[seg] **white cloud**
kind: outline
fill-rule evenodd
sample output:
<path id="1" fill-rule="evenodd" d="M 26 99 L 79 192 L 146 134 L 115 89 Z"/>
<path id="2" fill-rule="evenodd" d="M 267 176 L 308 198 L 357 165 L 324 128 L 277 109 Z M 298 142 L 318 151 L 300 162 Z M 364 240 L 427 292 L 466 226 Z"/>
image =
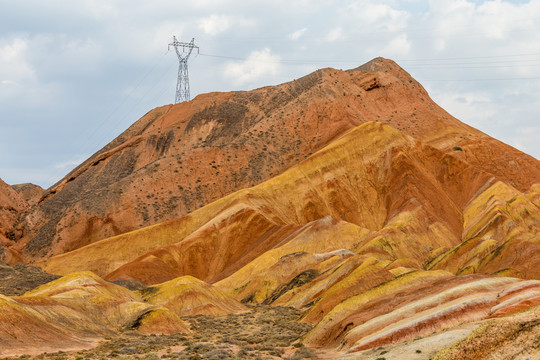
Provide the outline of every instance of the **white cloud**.
<path id="1" fill-rule="evenodd" d="M 464 46 L 473 41 L 483 41 L 486 48 L 498 49 L 497 41 L 505 40 L 509 42 L 504 44 L 507 48 L 506 52 L 510 52 L 508 46 L 513 47 L 524 42 L 530 43 L 534 38 L 531 33 L 531 27 L 534 28 L 540 13 L 540 1 L 532 0 L 522 3 L 510 1 L 497 0 L 487 1 L 447 0 L 431 0 L 428 13 L 426 15 L 427 23 L 431 24 L 435 47 L 439 51 L 444 51 L 451 47 L 453 41 L 456 46 Z"/>
<path id="2" fill-rule="evenodd" d="M 478 26 L 479 30 L 489 38 L 496 39 L 504 39 L 509 37 L 512 31 L 523 30 L 532 24 L 537 21 L 540 8 L 540 2 L 536 1 L 531 1 L 524 4 L 513 4 L 509 2 L 498 0 L 493 1 L 487 1 L 479 5 L 476 12 L 475 20 Z"/>
<path id="3" fill-rule="evenodd" d="M 111 17 L 115 17 L 122 13 L 122 12 L 114 6 L 114 2 L 105 1 L 97 0 L 86 0 L 85 3 L 86 9 L 88 12 L 94 19 L 101 20 Z"/>
<path id="4" fill-rule="evenodd" d="M 473 126 L 482 126 L 487 125 L 489 118 L 496 114 L 494 110 L 488 110 L 493 106 L 493 101 L 489 94 L 485 92 L 460 92 L 456 93 L 452 92 L 436 92 L 434 95 L 437 99 L 438 104 L 449 111 L 451 110 L 451 114 L 457 118 Z"/>
<path id="5" fill-rule="evenodd" d="M 31 89 L 37 86 L 36 72 L 34 67 L 28 62 L 27 58 L 28 42 L 22 39 L 16 38 L 11 41 L 5 42 L 2 46 L 0 41 L 0 102 L 4 102 L 8 103 L 27 95 L 28 95 Z"/>
<path id="6" fill-rule="evenodd" d="M 380 51 L 383 56 L 395 57 L 404 56 L 410 52 L 411 48 L 411 44 L 408 39 L 406 34 L 400 34 L 392 39 L 387 46 Z"/>
<path id="7" fill-rule="evenodd" d="M 222 14 L 213 14 L 206 17 L 201 18 L 197 21 L 197 25 L 199 29 L 203 30 L 204 33 L 211 36 L 215 36 L 219 34 L 223 33 L 230 29 L 234 27 L 239 27 L 248 28 L 253 26 L 256 22 L 252 18 L 244 17 L 240 15 L 233 16 Z"/>
<path id="8" fill-rule="evenodd" d="M 344 34 L 343 33 L 343 29 L 340 27 L 338 27 L 331 30 L 330 31 L 325 38 L 328 41 L 332 41 L 341 40 L 345 38 Z"/>
<path id="9" fill-rule="evenodd" d="M 26 54 L 28 47 L 28 42 L 22 39 L 16 38 L 10 42 L 6 43 L 2 46 L 0 44 L 0 78 L 3 83 L 8 83 L 15 84 L 29 79 L 33 79 L 35 75 L 35 70 L 28 62 L 26 59 Z"/>
<path id="10" fill-rule="evenodd" d="M 394 9 L 391 5 L 385 4 L 381 2 L 363 1 L 358 1 L 350 4 L 342 9 L 344 18 L 349 22 L 351 26 L 358 27 L 358 26 L 367 27 L 372 31 L 386 31 L 393 32 L 404 29 L 407 26 L 410 15 L 407 11 Z"/>
<path id="11" fill-rule="evenodd" d="M 220 15 L 214 14 L 210 16 L 205 18 L 204 18 L 199 21 L 199 27 L 207 34 L 212 35 L 216 35 L 227 30 L 231 26 L 232 22 L 231 18 L 225 15 Z"/>
<path id="12" fill-rule="evenodd" d="M 299 38 L 303 36 L 303 35 L 307 30 L 307 28 L 303 28 L 294 32 L 289 35 L 289 38 L 294 41 L 298 40 Z"/>
<path id="13" fill-rule="evenodd" d="M 540 154 L 540 145 L 538 141 L 540 134 L 540 126 L 536 125 L 529 126 L 524 126 L 517 129 L 510 134 L 507 140 L 509 144 L 522 151 L 531 155 L 536 156 L 536 158 L 540 160 L 539 156 Z"/>
<path id="14" fill-rule="evenodd" d="M 53 73 L 56 81 L 62 78 L 62 75 L 79 70 L 80 73 L 89 75 L 93 73 L 95 69 L 102 65 L 103 56 L 111 56 L 103 53 L 102 45 L 91 38 L 80 36 L 70 36 L 62 33 L 58 35 L 41 35 L 31 40 L 36 44 L 35 49 L 41 53 L 45 53 L 47 48 L 54 49 L 54 53 L 47 57 L 40 59 L 32 57 L 33 62 L 39 61 L 39 68 L 42 72 Z M 47 78 L 47 76 L 42 77 Z"/>
<path id="15" fill-rule="evenodd" d="M 246 60 L 240 63 L 229 63 L 225 65 L 225 77 L 231 81 L 236 85 L 243 85 L 250 84 L 265 78 L 269 78 L 278 74 L 280 70 L 280 57 L 271 53 L 270 49 L 266 48 L 259 51 L 255 51 L 250 54 Z"/>
<path id="16" fill-rule="evenodd" d="M 2 80 L 1 83 L 3 85 L 18 85 L 18 83 L 12 80 Z"/>

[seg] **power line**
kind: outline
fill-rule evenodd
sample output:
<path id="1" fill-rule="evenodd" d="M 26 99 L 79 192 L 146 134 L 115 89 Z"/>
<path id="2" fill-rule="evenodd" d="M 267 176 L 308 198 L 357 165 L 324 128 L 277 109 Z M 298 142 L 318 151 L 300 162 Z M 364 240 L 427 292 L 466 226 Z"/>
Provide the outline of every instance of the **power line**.
<path id="1" fill-rule="evenodd" d="M 445 69 L 473 69 L 496 68 L 513 68 L 518 66 L 521 67 L 536 67 L 540 66 L 540 63 L 536 64 L 519 64 L 497 65 L 492 65 L 470 64 L 473 65 L 478 65 L 476 66 L 465 65 L 457 64 L 450 64 L 446 65 L 442 64 L 414 65 L 409 65 L 405 67 L 408 69 L 426 69 L 430 70 L 430 69 L 434 70 Z"/>
<path id="2" fill-rule="evenodd" d="M 407 69 L 468 69 L 493 68 L 526 67 L 536 67 L 540 66 L 540 59 L 527 59 L 527 57 L 536 56 L 540 56 L 540 53 L 528 53 L 524 54 L 492 55 L 444 58 L 411 59 L 403 60 L 395 60 L 398 62 L 409 62 L 409 64 L 403 66 Z M 200 53 L 201 56 L 240 61 L 245 61 L 265 63 L 295 64 L 300 65 L 311 65 L 317 63 L 325 63 L 344 64 L 351 63 L 356 64 L 365 62 L 356 60 L 297 60 L 287 59 L 267 60 L 254 58 L 236 57 L 231 56 Z M 510 77 L 508 78 L 481 78 L 459 79 L 423 79 L 423 81 L 442 82 L 449 82 L 453 81 L 460 82 L 491 81 L 533 80 L 538 80 L 540 77 Z M 439 63 L 428 63 L 428 62 L 442 61 Z M 489 59 L 503 59 L 499 60 L 489 61 Z M 466 61 L 478 59 L 482 61 Z M 513 57 L 515 60 L 505 60 Z M 521 57 L 526 59 L 515 59 Z M 451 62 L 453 61 L 462 61 L 460 62 Z"/>
<path id="3" fill-rule="evenodd" d="M 126 112 L 122 118 L 117 122 L 119 123 L 123 122 L 131 113 L 143 100 L 147 98 L 147 97 L 154 88 L 165 79 L 170 70 L 170 67 L 166 67 L 157 81 L 154 81 L 151 87 L 147 89 L 147 90 L 136 102 L 131 108 L 128 112 Z"/>
<path id="4" fill-rule="evenodd" d="M 326 60 L 314 59 L 308 60 L 286 59 L 268 60 L 246 57 L 238 57 L 222 55 L 201 53 L 198 55 L 202 56 L 216 58 L 227 59 L 239 61 L 247 61 L 267 63 L 289 63 L 302 64 L 325 63 L 352 63 L 357 64 L 363 61 L 355 60 L 338 60 L 330 59 Z M 436 61 L 448 61 L 461 60 L 484 59 L 489 59 L 531 56 L 540 56 L 540 53 L 532 53 L 530 54 L 522 54 L 500 55 L 485 56 L 465 57 L 439 58 L 415 59 L 396 59 L 397 62 L 415 62 L 419 63 L 411 65 L 440 65 L 438 64 L 424 64 L 421 62 Z M 516 61 L 514 60 L 506 60 L 504 61 L 490 61 L 476 62 L 456 63 L 452 63 L 448 65 L 460 65 L 483 64 L 511 63 Z M 540 62 L 540 59 L 524 59 L 522 60 L 516 60 L 523 62 L 533 62 L 537 61 Z M 439 64 L 444 66 L 445 63 Z"/>
<path id="5" fill-rule="evenodd" d="M 460 57 L 438 58 L 416 59 L 400 59 L 399 61 L 405 62 L 424 61 L 433 61 L 431 60 L 437 61 L 460 60 L 476 59 L 497 58 L 515 57 L 528 56 L 540 56 L 540 53 L 530 53 L 526 54 L 520 54 L 498 55 L 492 55 L 478 56 Z"/>
<path id="6" fill-rule="evenodd" d="M 460 79 L 423 79 L 423 81 L 440 82 L 468 82 L 489 81 L 504 81 L 525 80 L 540 80 L 540 77 L 517 77 L 513 78 L 482 78 Z"/>
<path id="7" fill-rule="evenodd" d="M 278 60 L 265 60 L 253 58 L 245 57 L 236 57 L 220 55 L 210 54 L 206 54 L 200 53 L 199 55 L 201 56 L 217 58 L 227 59 L 239 61 L 246 61 L 248 60 L 253 62 L 270 63 L 296 63 L 300 64 L 323 63 L 328 63 L 328 60 L 309 60 L 311 61 L 303 60 L 286 60 L 282 59 Z M 349 61 L 352 62 L 354 61 Z"/>
<path id="8" fill-rule="evenodd" d="M 168 53 L 168 51 L 163 54 L 149 70 L 141 77 L 124 97 L 121 101 L 117 103 L 115 107 L 109 112 L 97 126 L 92 126 L 93 130 L 89 135 L 85 137 L 85 141 L 79 146 L 81 152 L 85 152 L 86 147 L 93 139 L 100 129 L 104 128 L 105 124 L 109 123 L 113 117 L 118 111 L 127 101 L 141 86 L 144 81 L 150 74 L 154 72 L 163 60 Z"/>

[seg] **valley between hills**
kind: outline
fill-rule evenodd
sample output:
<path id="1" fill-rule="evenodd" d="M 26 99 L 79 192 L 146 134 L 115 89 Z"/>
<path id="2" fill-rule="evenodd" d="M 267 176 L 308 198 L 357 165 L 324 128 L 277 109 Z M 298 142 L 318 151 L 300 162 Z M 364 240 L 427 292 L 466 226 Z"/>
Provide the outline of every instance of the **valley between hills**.
<path id="1" fill-rule="evenodd" d="M 348 71 L 326 68 L 287 83 L 248 91 L 201 94 L 191 101 L 155 108 L 47 190 L 31 184 L 10 185 L 0 182 L 0 357 L 47 359 L 256 359 L 540 359 L 540 161 L 459 121 L 432 101 L 422 85 L 391 60 L 378 58 Z"/>

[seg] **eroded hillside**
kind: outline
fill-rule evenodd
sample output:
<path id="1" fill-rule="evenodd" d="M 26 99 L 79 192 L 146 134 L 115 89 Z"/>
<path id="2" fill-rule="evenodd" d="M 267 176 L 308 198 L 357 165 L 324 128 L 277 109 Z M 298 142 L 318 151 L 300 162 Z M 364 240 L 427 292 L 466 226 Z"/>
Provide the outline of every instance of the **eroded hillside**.
<path id="1" fill-rule="evenodd" d="M 290 83 L 246 92 L 204 94 L 189 102 L 155 109 L 48 191 L 15 227 L 22 235 L 6 244 L 6 253 L 20 254 L 42 266 L 45 271 L 66 276 L 19 297 L 2 298 L 6 319 L 21 318 L 29 327 L 16 343 L 9 335 L 16 323 L 11 321 L 1 335 L 15 353 L 18 345 L 34 351 L 57 335 L 60 340 L 74 334 L 73 347 L 90 347 L 103 338 L 126 334 L 195 333 L 205 316 L 226 316 L 233 322 L 260 306 L 297 315 L 284 322 L 268 319 L 268 323 L 291 330 L 279 353 L 266 353 L 271 357 L 293 356 L 291 345 L 327 357 L 369 356 L 406 353 L 416 360 L 437 356 L 442 359 L 471 354 L 481 356 L 536 356 L 540 351 L 534 342 L 540 329 L 540 162 L 456 120 L 431 101 L 423 88 L 392 61 L 379 58 L 350 71 L 324 69 Z M 190 347 L 171 344 L 177 358 L 193 355 Z M 140 291 L 129 291 L 105 280 L 142 285 Z M 204 345 L 222 343 L 215 330 Z M 114 323 L 103 317 L 115 308 Z M 88 320 L 81 327 L 74 319 L 79 316 Z"/>

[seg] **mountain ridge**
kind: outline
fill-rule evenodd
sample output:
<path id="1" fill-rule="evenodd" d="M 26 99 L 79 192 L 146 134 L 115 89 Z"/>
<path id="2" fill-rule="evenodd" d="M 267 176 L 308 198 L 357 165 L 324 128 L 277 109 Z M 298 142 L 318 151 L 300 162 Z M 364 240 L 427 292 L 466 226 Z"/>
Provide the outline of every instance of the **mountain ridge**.
<path id="1" fill-rule="evenodd" d="M 98 240 L 182 216 L 218 198 L 244 187 L 252 186 L 280 173 L 307 156 L 325 146 L 345 132 L 367 121 L 377 121 L 392 125 L 397 129 L 445 151 L 453 151 L 464 160 L 509 180 L 521 190 L 526 190 L 540 171 L 536 161 L 453 118 L 429 99 L 427 91 L 391 60 L 377 58 L 353 70 L 343 71 L 327 68 L 285 84 L 241 92 L 203 94 L 188 102 L 160 107 L 149 112 L 117 138 L 80 165 L 47 191 L 30 213 L 16 225 L 17 242 L 5 250 L 16 258 L 25 258 L 29 261 L 73 250 Z M 513 166 L 502 166 L 486 161 L 493 153 L 485 153 L 482 143 L 498 152 Z"/>

